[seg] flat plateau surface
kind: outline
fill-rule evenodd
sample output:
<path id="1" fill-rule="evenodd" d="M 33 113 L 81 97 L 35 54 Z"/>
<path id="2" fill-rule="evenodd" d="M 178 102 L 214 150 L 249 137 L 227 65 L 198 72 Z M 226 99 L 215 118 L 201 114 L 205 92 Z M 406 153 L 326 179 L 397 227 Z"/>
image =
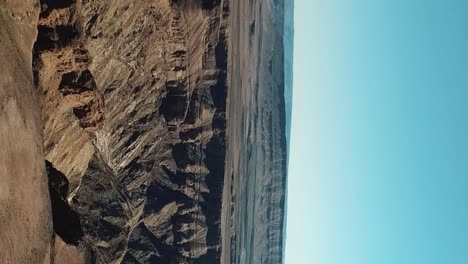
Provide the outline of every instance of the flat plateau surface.
<path id="1" fill-rule="evenodd" d="M 282 263 L 283 223 L 286 176 L 286 150 L 285 127 L 283 25 L 283 1 L 232 1 L 230 7 L 228 79 L 227 134 L 227 152 L 223 198 L 222 228 L 223 238 L 222 263 Z"/>

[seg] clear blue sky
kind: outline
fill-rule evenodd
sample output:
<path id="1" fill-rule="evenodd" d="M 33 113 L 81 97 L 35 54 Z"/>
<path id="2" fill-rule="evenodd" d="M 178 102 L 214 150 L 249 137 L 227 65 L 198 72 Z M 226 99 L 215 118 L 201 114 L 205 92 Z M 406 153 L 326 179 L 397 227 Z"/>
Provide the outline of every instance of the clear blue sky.
<path id="1" fill-rule="evenodd" d="M 468 264 L 468 1 L 438 0 L 297 0 L 295 6 L 295 49 L 293 111 L 289 178 L 286 253 L 286 264 Z"/>

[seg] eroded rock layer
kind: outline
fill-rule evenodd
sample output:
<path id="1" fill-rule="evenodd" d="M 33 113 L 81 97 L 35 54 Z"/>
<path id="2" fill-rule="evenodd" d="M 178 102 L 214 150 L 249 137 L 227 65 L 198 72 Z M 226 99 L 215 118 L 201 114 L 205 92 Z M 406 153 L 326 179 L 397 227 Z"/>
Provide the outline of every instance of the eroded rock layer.
<path id="1" fill-rule="evenodd" d="M 49 175 L 55 234 L 51 258 L 56 264 L 69 258 L 78 263 L 219 263 L 221 254 L 220 225 L 222 188 L 224 179 L 227 42 L 226 35 L 228 3 L 219 1 L 176 1 L 170 0 L 136 1 L 125 0 L 109 1 L 42 0 L 37 39 L 34 49 L 34 73 L 36 85 L 42 93 L 45 149 Z M 61 226 L 61 221 L 74 223 L 67 229 Z"/>

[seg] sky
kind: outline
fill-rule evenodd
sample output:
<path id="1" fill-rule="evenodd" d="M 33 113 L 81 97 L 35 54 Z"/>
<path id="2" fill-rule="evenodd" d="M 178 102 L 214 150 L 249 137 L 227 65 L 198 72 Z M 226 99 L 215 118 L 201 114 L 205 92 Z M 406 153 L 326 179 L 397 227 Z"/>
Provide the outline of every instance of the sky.
<path id="1" fill-rule="evenodd" d="M 285 264 L 468 264 L 468 1 L 438 0 L 295 0 L 294 82 L 292 127 L 288 187 L 288 207 Z"/>

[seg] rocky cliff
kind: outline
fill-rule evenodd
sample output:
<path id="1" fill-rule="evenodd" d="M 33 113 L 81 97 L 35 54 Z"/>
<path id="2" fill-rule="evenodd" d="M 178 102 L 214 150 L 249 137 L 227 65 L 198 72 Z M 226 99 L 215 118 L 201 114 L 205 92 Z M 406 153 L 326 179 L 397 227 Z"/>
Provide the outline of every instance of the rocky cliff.
<path id="1" fill-rule="evenodd" d="M 60 244 L 56 246 L 55 257 L 77 255 L 86 262 L 111 263 L 215 263 L 220 255 L 220 233 L 221 189 L 223 185 L 226 86 L 226 5 L 209 1 L 112 1 L 62 1 L 42 0 L 37 39 L 34 48 L 34 68 L 36 84 L 43 94 L 43 110 L 45 153 L 51 179 L 58 182 L 51 186 L 52 209 L 56 208 L 54 229 Z M 70 221 L 77 224 L 65 228 L 59 226 Z M 70 212 L 62 216 L 64 210 Z"/>
<path id="2" fill-rule="evenodd" d="M 282 1 L 172 0 L 133 1 L 55 0 L 26 1 L 24 5 L 12 0 L 1 0 L 1 17 L 10 27 L 1 28 L 0 51 L 4 60 L 15 64 L 3 63 L 3 67 L 0 116 L 2 124 L 1 144 L 7 146 L 1 153 L 2 164 L 9 164 L 1 175 L 8 184 L 0 186 L 0 256 L 1 263 L 241 263 L 280 263 L 282 244 L 281 226 L 283 222 L 285 163 L 285 127 L 283 86 Z M 4 232 L 14 219 L 23 219 L 8 232 Z M 30 247 L 18 246 L 28 240 L 34 241 Z M 21 175 L 18 181 L 7 175 Z M 15 193 L 9 201 L 6 193 Z M 19 182 L 22 187 L 14 189 Z"/>
<path id="3" fill-rule="evenodd" d="M 48 249 L 51 236 L 51 212 L 44 161 L 39 97 L 35 91 L 31 66 L 32 60 L 32 47 L 35 39 L 38 10 L 30 0 L 23 1 L 3 0 L 0 4 L 0 171 L 0 263 L 49 263 L 48 256 Z"/>

